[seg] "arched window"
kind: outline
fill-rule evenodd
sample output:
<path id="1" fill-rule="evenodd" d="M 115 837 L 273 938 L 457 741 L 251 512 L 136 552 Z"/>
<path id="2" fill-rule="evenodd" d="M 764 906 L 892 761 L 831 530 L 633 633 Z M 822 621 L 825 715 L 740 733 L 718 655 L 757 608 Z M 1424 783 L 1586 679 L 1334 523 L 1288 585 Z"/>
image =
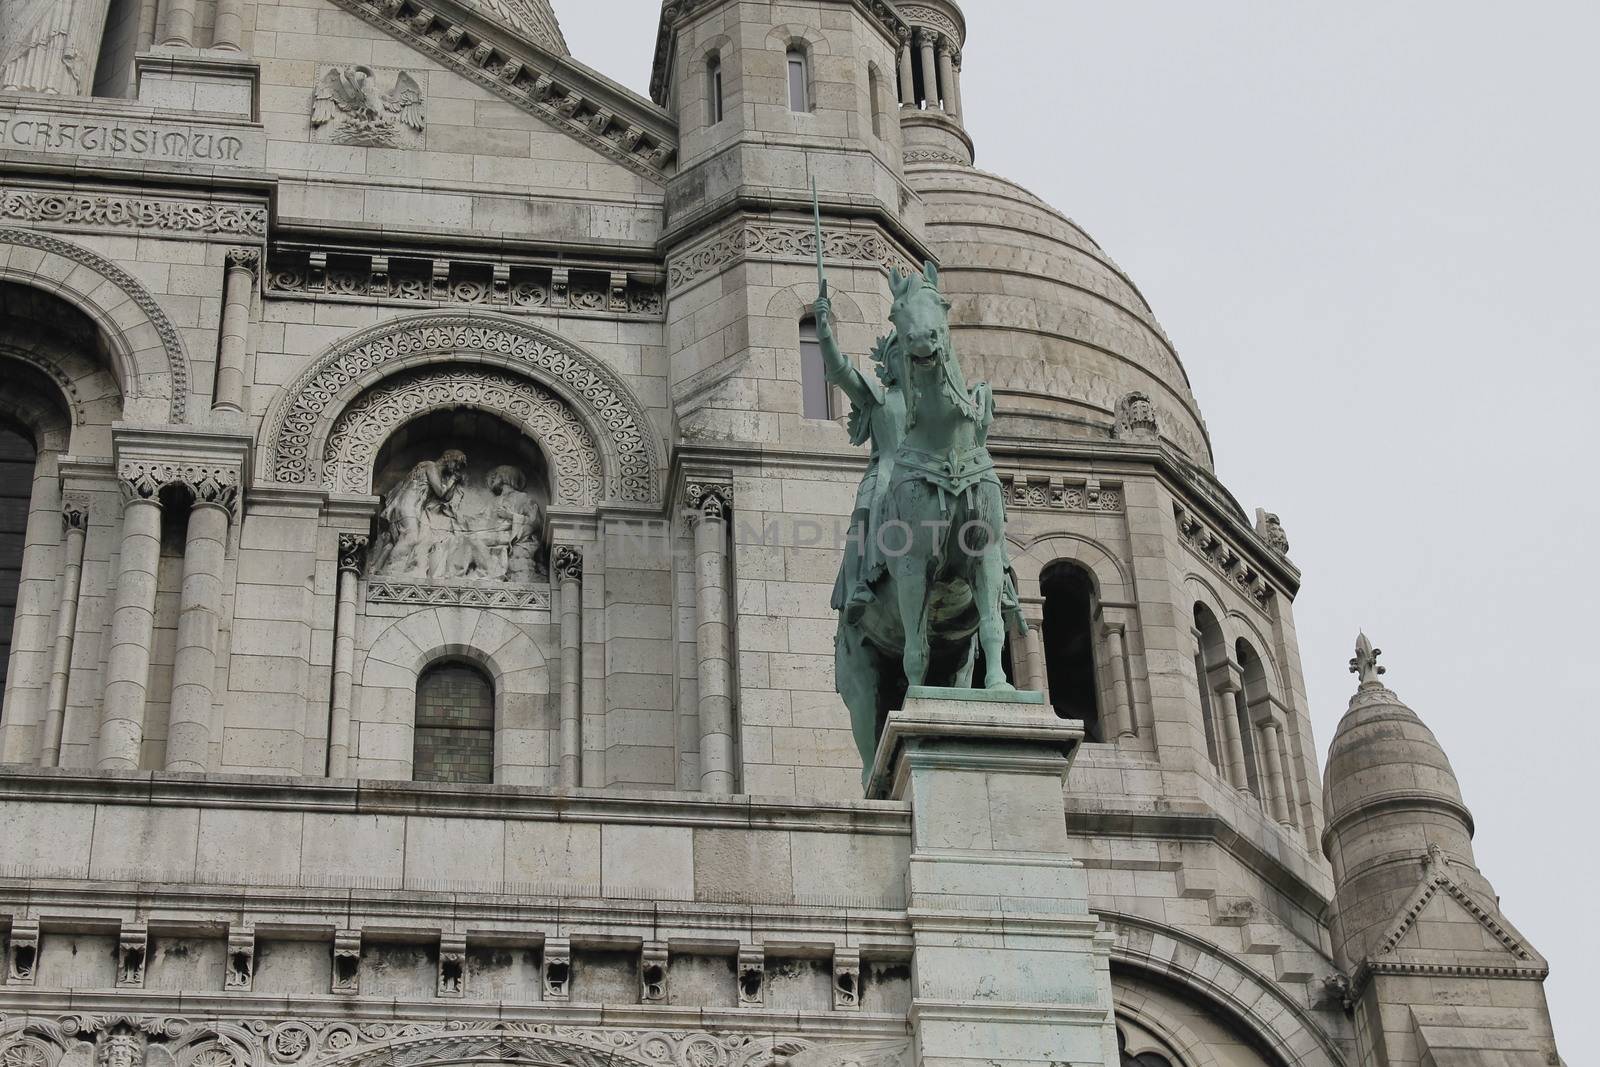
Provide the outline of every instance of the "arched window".
<path id="1" fill-rule="evenodd" d="M 1095 658 L 1094 637 L 1095 592 L 1092 580 L 1086 571 L 1070 563 L 1057 563 L 1046 569 L 1039 582 L 1044 597 L 1043 630 L 1047 677 L 1051 701 L 1059 717 L 1083 720 L 1087 739 L 1093 741 L 1104 740 L 1099 707 L 1099 689 Z"/>
<path id="2" fill-rule="evenodd" d="M 1225 644 L 1220 627 L 1213 613 L 1204 604 L 1196 604 L 1194 608 L 1195 665 L 1205 736 L 1209 758 L 1221 775 L 1227 776 L 1227 755 L 1225 749 L 1225 737 L 1219 717 L 1219 702 L 1214 695 L 1210 678 L 1211 669 L 1219 665 L 1225 657 Z"/>
<path id="3" fill-rule="evenodd" d="M 36 457 L 34 446 L 30 438 L 0 425 L 0 693 L 4 693 L 19 590 Z"/>
<path id="4" fill-rule="evenodd" d="M 789 105 L 791 112 L 811 112 L 809 68 L 806 50 L 797 43 L 789 48 L 787 54 L 787 66 Z"/>
<path id="5" fill-rule="evenodd" d="M 724 119 L 724 94 L 722 61 L 719 55 L 713 54 L 708 57 L 706 66 L 707 74 L 706 82 L 707 124 L 715 126 Z"/>
<path id="6" fill-rule="evenodd" d="M 1268 710 L 1260 706 L 1268 697 L 1263 661 L 1248 642 L 1242 639 L 1236 641 L 1235 651 L 1241 673 L 1242 687 L 1239 697 L 1240 726 L 1250 791 L 1260 800 L 1266 796 L 1262 775 L 1263 757 L 1258 751 L 1260 736 L 1254 725 L 1256 714 Z"/>
<path id="7" fill-rule="evenodd" d="M 413 780 L 421 782 L 491 783 L 494 777 L 494 683 L 479 669 L 463 662 L 449 661 L 427 668 L 418 679 L 414 735 Z"/>
<path id="8" fill-rule="evenodd" d="M 873 134 L 876 138 L 883 139 L 885 135 L 885 106 L 882 79 L 877 63 L 870 63 L 868 69 L 868 85 Z"/>
<path id="9" fill-rule="evenodd" d="M 824 421 L 833 418 L 830 386 L 827 381 L 816 321 L 813 316 L 808 316 L 801 321 L 799 329 L 799 344 L 801 359 L 801 376 L 804 418 Z"/>
<path id="10" fill-rule="evenodd" d="M 1118 1046 L 1120 1067 L 1173 1067 L 1172 1061 L 1165 1056 L 1157 1052 L 1147 1051 L 1137 1055 L 1131 1055 L 1127 1049 L 1127 1037 L 1119 1028 L 1118 1035 Z"/>

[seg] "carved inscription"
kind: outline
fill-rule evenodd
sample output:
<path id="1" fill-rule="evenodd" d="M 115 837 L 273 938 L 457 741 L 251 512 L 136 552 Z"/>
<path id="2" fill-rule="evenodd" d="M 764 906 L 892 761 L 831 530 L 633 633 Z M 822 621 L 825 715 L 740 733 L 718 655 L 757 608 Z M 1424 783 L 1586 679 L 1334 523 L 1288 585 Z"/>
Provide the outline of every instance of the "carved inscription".
<path id="1" fill-rule="evenodd" d="M 180 162 L 236 163 L 246 165 L 256 162 L 244 137 L 214 129 L 139 122 L 82 121 L 64 116 L 0 114 L 0 146 L 35 150 Z"/>

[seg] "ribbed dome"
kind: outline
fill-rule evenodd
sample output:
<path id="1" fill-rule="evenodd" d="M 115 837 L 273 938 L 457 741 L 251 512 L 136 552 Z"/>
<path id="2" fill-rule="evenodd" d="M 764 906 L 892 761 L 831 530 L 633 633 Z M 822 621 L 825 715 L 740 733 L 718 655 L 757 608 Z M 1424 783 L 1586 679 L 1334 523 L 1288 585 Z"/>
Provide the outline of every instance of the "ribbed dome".
<path id="1" fill-rule="evenodd" d="M 1471 818 L 1449 760 L 1432 731 L 1392 691 L 1377 682 L 1362 685 L 1340 723 L 1331 744 L 1324 788 L 1326 813 L 1330 830 L 1352 815 L 1392 801 L 1406 800 L 1456 809 L 1471 834 Z"/>
<path id="2" fill-rule="evenodd" d="M 1208 470 L 1213 462 L 1201 415 L 1176 352 L 1137 287 L 1079 226 L 1018 185 L 968 166 L 935 160 L 908 164 L 907 179 L 925 200 L 929 238 L 941 260 L 944 293 L 951 299 L 955 342 L 969 376 L 987 380 L 1002 396 L 999 435 L 1054 438 L 1068 436 L 1103 439 L 1113 430 L 1119 402 L 1130 393 L 1146 393 L 1157 409 L 1160 434 Z"/>

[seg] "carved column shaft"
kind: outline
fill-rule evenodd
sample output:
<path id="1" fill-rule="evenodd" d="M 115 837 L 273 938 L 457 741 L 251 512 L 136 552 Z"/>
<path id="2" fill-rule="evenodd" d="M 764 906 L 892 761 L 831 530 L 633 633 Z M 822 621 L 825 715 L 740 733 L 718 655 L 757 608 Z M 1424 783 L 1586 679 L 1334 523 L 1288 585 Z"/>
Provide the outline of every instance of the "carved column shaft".
<path id="1" fill-rule="evenodd" d="M 211 47 L 222 50 L 239 51 L 242 45 L 243 25 L 243 0 L 217 0 Z"/>
<path id="2" fill-rule="evenodd" d="M 731 655 L 727 597 L 727 568 L 728 564 L 726 512 L 731 490 L 726 486 L 689 487 L 698 512 L 694 519 L 697 644 L 701 790 L 709 794 L 728 795 L 734 791 Z M 693 497 L 697 490 L 705 494 L 698 501 Z"/>
<path id="3" fill-rule="evenodd" d="M 154 45 L 157 26 L 158 12 L 158 0 L 140 0 L 138 17 L 137 46 L 136 50 L 141 52 L 147 51 Z"/>
<path id="4" fill-rule="evenodd" d="M 1042 618 L 1031 618 L 1027 620 L 1028 632 L 1024 639 L 1025 661 L 1027 688 L 1043 693 L 1048 705 L 1050 701 L 1047 665 L 1044 643 L 1043 623 Z"/>
<path id="5" fill-rule="evenodd" d="M 1231 785 L 1244 792 L 1248 787 L 1245 752 L 1243 747 L 1236 686 L 1226 684 L 1218 689 L 1220 714 L 1222 721 L 1228 777 Z"/>
<path id="6" fill-rule="evenodd" d="M 915 107 L 917 103 L 914 69 L 914 58 L 911 38 L 908 34 L 901 39 L 898 69 L 900 102 L 904 106 Z"/>
<path id="7" fill-rule="evenodd" d="M 335 623 L 333 672 L 330 708 L 327 774 L 333 778 L 349 777 L 350 728 L 353 699 L 353 669 L 359 582 L 369 538 L 358 534 L 342 534 L 339 538 L 339 566 Z"/>
<path id="8" fill-rule="evenodd" d="M 135 770 L 139 767 L 144 725 L 160 547 L 161 506 L 155 490 L 132 488 L 125 476 L 123 486 L 125 501 L 117 581 L 96 762 L 101 770 Z"/>
<path id="9" fill-rule="evenodd" d="M 1112 725 L 1118 739 L 1134 737 L 1136 730 L 1129 695 L 1127 679 L 1127 663 L 1124 632 L 1120 626 L 1114 626 L 1107 629 L 1107 639 L 1109 655 L 1109 668 L 1112 674 L 1113 701 L 1115 721 Z"/>
<path id="10" fill-rule="evenodd" d="M 54 612 L 57 605 L 61 543 L 62 504 L 55 453 L 42 453 L 35 464 L 27 502 L 20 567 L 16 585 L 8 671 L 5 679 L 4 720 L 0 724 L 0 762 L 25 763 L 36 761 L 41 748 L 43 722 L 47 713 Z"/>
<path id="11" fill-rule="evenodd" d="M 578 787 L 581 783 L 582 671 L 582 636 L 581 613 L 583 557 L 577 549 L 564 546 L 557 550 L 554 560 L 558 580 L 560 601 L 561 672 L 559 738 L 559 784 L 563 787 Z"/>
<path id="12" fill-rule="evenodd" d="M 923 80 L 924 97 L 927 109 L 932 110 L 939 107 L 940 94 L 936 56 L 936 43 L 937 35 L 931 31 L 919 31 L 919 39 Z"/>
<path id="13" fill-rule="evenodd" d="M 960 118 L 964 113 L 962 102 L 960 55 L 952 55 L 950 80 L 947 87 L 947 95 L 949 103 L 948 109 L 953 117 Z"/>
<path id="14" fill-rule="evenodd" d="M 166 770 L 170 772 L 203 772 L 209 768 L 210 727 L 213 710 L 217 636 L 222 606 L 222 576 L 232 504 L 237 494 L 237 486 L 214 485 L 197 495 L 188 519 L 168 732 Z"/>
<path id="15" fill-rule="evenodd" d="M 244 366 L 248 341 L 249 319 L 259 253 L 253 249 L 233 249 L 228 252 L 224 288 L 224 305 L 221 326 L 214 403 L 215 410 L 243 411 L 245 377 Z"/>
<path id="16" fill-rule="evenodd" d="M 82 566 L 86 541 L 88 513 L 86 503 L 69 500 L 63 507 L 64 557 L 49 687 L 47 696 L 40 762 L 43 767 L 58 767 L 68 692 L 81 585 Z"/>
<path id="17" fill-rule="evenodd" d="M 1274 819 L 1285 827 L 1290 827 L 1291 823 L 1284 771 L 1279 745 L 1279 727 L 1275 719 L 1269 718 L 1260 725 L 1261 744 L 1264 750 L 1269 786 L 1269 800 Z"/>
<path id="18" fill-rule="evenodd" d="M 164 28 L 161 45 L 171 47 L 193 47 L 196 10 L 195 0 L 162 0 L 161 9 Z"/>
<path id="19" fill-rule="evenodd" d="M 957 105 L 953 91 L 954 77 L 950 42 L 946 39 L 940 42 L 937 51 L 938 69 L 944 110 L 952 117 L 958 117 Z"/>

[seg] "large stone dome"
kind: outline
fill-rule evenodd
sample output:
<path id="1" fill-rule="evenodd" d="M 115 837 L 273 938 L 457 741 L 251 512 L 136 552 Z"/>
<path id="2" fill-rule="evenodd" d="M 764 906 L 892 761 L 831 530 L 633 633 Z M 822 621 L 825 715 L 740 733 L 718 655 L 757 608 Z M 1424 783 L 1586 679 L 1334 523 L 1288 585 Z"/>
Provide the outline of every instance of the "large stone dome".
<path id="1" fill-rule="evenodd" d="M 925 199 L 928 237 L 943 265 L 943 289 L 951 300 L 956 346 L 971 377 L 987 379 L 1001 396 L 999 436 L 1104 439 L 1113 433 L 1119 403 L 1131 393 L 1145 393 L 1155 405 L 1161 436 L 1207 470 L 1213 465 L 1208 438 L 1185 372 L 1172 345 L 1134 283 L 1078 225 L 1015 183 L 950 159 L 914 160 L 907 165 L 907 180 Z"/>

